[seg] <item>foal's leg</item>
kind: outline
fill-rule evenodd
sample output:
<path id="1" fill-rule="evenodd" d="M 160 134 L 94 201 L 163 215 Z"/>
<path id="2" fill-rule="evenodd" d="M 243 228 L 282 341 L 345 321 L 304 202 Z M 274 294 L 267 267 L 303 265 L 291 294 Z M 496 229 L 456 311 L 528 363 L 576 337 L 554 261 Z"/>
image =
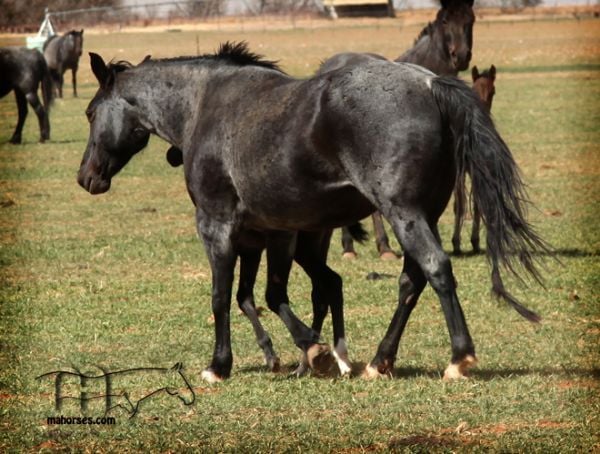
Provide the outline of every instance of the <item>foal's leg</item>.
<path id="1" fill-rule="evenodd" d="M 471 242 L 473 249 L 474 253 L 480 253 L 480 226 L 481 216 L 479 208 L 475 202 L 473 202 L 473 220 L 471 236 Z"/>
<path id="2" fill-rule="evenodd" d="M 243 313 L 248 317 L 253 327 L 257 341 L 264 353 L 267 366 L 271 371 L 275 371 L 279 370 L 280 362 L 278 357 L 273 348 L 272 341 L 260 322 L 256 309 L 254 300 L 253 291 L 260 262 L 262 250 L 257 249 L 255 250 L 246 250 L 240 253 L 240 277 L 237 298 L 238 304 Z"/>
<path id="3" fill-rule="evenodd" d="M 230 310 L 234 270 L 237 257 L 233 243 L 233 227 L 231 223 L 214 221 L 198 217 L 198 230 L 203 240 L 212 271 L 212 309 L 215 321 L 215 345 L 211 365 L 201 373 L 202 378 L 210 383 L 218 382 L 230 375 L 231 371 L 233 358 L 231 348 L 230 325 Z"/>
<path id="4" fill-rule="evenodd" d="M 17 144 L 21 143 L 22 139 L 22 131 L 28 112 L 27 105 L 27 101 L 25 95 L 19 90 L 15 88 L 15 96 L 17 104 L 18 114 L 18 119 L 16 127 L 13 135 L 10 140 L 10 143 Z"/>
<path id="5" fill-rule="evenodd" d="M 356 258 L 357 255 L 354 248 L 354 242 L 351 234 L 347 226 L 341 228 L 343 254 L 343 258 L 347 258 L 351 259 Z"/>
<path id="6" fill-rule="evenodd" d="M 39 124 L 40 130 L 40 142 L 44 142 L 50 138 L 50 127 L 48 114 L 41 103 L 36 92 L 31 92 L 26 95 L 27 100 L 34 110 L 37 116 Z"/>
<path id="7" fill-rule="evenodd" d="M 389 244 L 389 239 L 386 233 L 381 213 L 377 211 L 372 214 L 373 223 L 376 239 L 376 246 L 381 258 L 385 260 L 392 259 L 396 259 L 397 255 L 392 250 Z"/>
<path id="8" fill-rule="evenodd" d="M 319 333 L 307 326 L 295 316 L 290 307 L 287 291 L 287 285 L 294 252 L 296 248 L 296 234 L 287 232 L 272 232 L 267 235 L 267 284 L 266 299 L 269 309 L 276 313 L 282 320 L 290 332 L 296 345 L 301 349 L 309 366 L 317 372 L 326 372 L 331 367 L 331 356 L 329 347 L 323 344 L 319 344 Z"/>
<path id="9" fill-rule="evenodd" d="M 452 352 L 451 362 L 444 374 L 444 379 L 451 379 L 462 378 L 468 367 L 472 366 L 476 361 L 474 346 L 456 293 L 456 285 L 449 259 L 436 239 L 434 234 L 422 215 L 415 213 L 404 213 L 402 215 L 388 216 L 406 254 L 412 257 L 419 266 L 427 280 L 432 286 L 439 298 L 450 335 Z M 396 338 L 392 337 L 391 341 L 385 337 L 382 343 L 389 342 L 391 346 L 382 348 L 386 353 L 386 357 L 376 357 L 370 367 L 382 373 L 392 372 L 385 362 L 393 362 L 397 346 L 392 342 Z M 393 319 L 388 332 L 393 332 L 397 321 Z"/>
<path id="10" fill-rule="evenodd" d="M 351 371 L 351 366 L 348 356 L 344 327 L 342 278 L 330 268 L 326 264 L 328 246 L 331 236 L 331 231 L 325 232 L 300 232 L 298 238 L 298 242 L 294 259 L 304 270 L 311 279 L 313 289 L 311 296 L 313 308 L 313 320 L 312 327 L 316 332 L 321 333 L 323 323 L 329 308 L 331 308 L 332 316 L 334 347 L 333 353 L 339 368 L 341 375 L 348 375 Z M 306 362 L 302 362 L 296 372 L 298 375 L 302 375 L 308 366 Z"/>
<path id="11" fill-rule="evenodd" d="M 427 281 L 422 271 L 414 259 L 405 252 L 403 269 L 399 281 L 399 302 L 391 322 L 385 335 L 379 346 L 376 354 L 372 362 L 366 368 L 364 374 L 366 378 L 374 378 L 383 375 L 392 375 L 394 363 L 400 340 L 411 313 L 414 308 L 421 293 L 426 285 Z"/>

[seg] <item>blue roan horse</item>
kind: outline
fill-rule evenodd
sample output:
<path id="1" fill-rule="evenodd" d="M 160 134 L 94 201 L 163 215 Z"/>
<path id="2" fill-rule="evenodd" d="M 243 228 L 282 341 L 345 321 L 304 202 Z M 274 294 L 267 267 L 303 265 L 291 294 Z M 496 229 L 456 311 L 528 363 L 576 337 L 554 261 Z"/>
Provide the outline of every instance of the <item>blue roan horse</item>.
<path id="1" fill-rule="evenodd" d="M 416 66 L 374 59 L 299 81 L 284 74 L 275 65 L 249 52 L 244 44 L 226 44 L 214 55 L 145 61 L 136 67 L 123 63 L 106 65 L 100 56 L 91 53 L 93 71 L 101 86 L 86 110 L 91 130 L 78 175 L 78 183 L 93 195 L 109 191 L 112 179 L 155 133 L 183 152 L 184 171 L 189 194 L 196 208 L 197 225 L 212 269 L 212 307 L 215 318 L 215 347 L 211 363 L 203 373 L 205 380 L 214 381 L 230 376 L 232 361 L 229 320 L 234 268 L 238 254 L 255 231 L 266 237 L 268 268 L 267 305 L 284 321 L 298 347 L 307 355 L 320 349 L 318 333 L 300 321 L 292 312 L 287 294 L 287 279 L 295 249 L 296 231 L 317 231 L 351 224 L 378 210 L 388 219 L 405 253 L 397 308 L 387 331 L 365 373 L 369 377 L 391 375 L 401 335 L 422 290 L 429 282 L 440 299 L 450 335 L 452 354 L 445 378 L 460 378 L 476 360 L 474 347 L 458 298 L 450 261 L 440 246 L 436 224 L 450 197 L 457 177 L 468 171 L 472 179 L 473 195 L 488 229 L 487 254 L 496 271 L 500 262 L 516 273 L 520 264 L 539 280 L 535 265 L 536 252 L 549 250 L 525 219 L 525 194 L 516 164 L 476 94 L 459 79 L 437 76 Z M 527 319 L 540 320 L 507 292 L 497 271 L 493 276 L 493 290 Z M 319 369 L 318 354 L 310 365 Z"/>

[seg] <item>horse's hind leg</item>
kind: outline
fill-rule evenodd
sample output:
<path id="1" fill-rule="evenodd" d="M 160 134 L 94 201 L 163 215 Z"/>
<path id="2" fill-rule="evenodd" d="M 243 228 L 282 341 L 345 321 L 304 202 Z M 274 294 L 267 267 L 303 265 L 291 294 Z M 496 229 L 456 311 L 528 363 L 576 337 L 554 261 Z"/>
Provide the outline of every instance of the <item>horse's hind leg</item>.
<path id="1" fill-rule="evenodd" d="M 473 203 L 473 220 L 471 236 L 471 242 L 473 250 L 476 254 L 480 252 L 480 227 L 481 215 L 478 207 L 476 203 Z"/>
<path id="2" fill-rule="evenodd" d="M 456 293 L 456 285 L 449 259 L 436 239 L 432 230 L 421 214 L 417 213 L 402 212 L 402 216 L 393 214 L 388 217 L 401 244 L 406 254 L 412 257 L 419 266 L 427 280 L 432 286 L 439 298 L 446 321 L 450 336 L 452 352 L 451 362 L 444 374 L 445 379 L 463 378 L 467 369 L 476 362 L 474 346 Z M 390 346 L 387 350 L 387 358 L 376 358 L 376 362 L 371 362 L 371 367 L 381 372 L 391 372 L 382 361 L 393 361 L 397 346 L 385 337 L 382 343 L 390 342 Z M 397 320 L 393 319 L 388 332 L 394 331 Z M 392 337 L 391 341 L 396 340 Z"/>
<path id="3" fill-rule="evenodd" d="M 22 140 L 22 130 L 28 113 L 27 106 L 27 101 L 25 95 L 19 90 L 15 88 L 15 95 L 17 106 L 18 114 L 18 118 L 16 127 L 13 135 L 10 140 L 10 143 L 16 144 L 20 144 Z"/>
<path id="4" fill-rule="evenodd" d="M 403 269 L 399 281 L 399 302 L 391 322 L 372 362 L 367 367 L 365 371 L 365 377 L 372 378 L 384 375 L 391 375 L 400 340 L 411 313 L 415 306 L 419 297 L 427 282 L 425 277 L 422 271 L 416 262 L 405 251 Z"/>
<path id="5" fill-rule="evenodd" d="M 294 252 L 296 248 L 296 234 L 287 232 L 272 232 L 267 235 L 267 282 L 266 299 L 269 309 L 276 313 L 284 323 L 293 337 L 295 345 L 301 349 L 310 367 L 317 372 L 327 372 L 331 365 L 331 356 L 329 347 L 319 343 L 319 333 L 307 326 L 295 316 L 290 307 L 287 291 L 287 285 Z"/>
<path id="6" fill-rule="evenodd" d="M 303 232 L 299 233 L 296 251 L 295 260 L 304 270 L 310 278 L 312 283 L 312 291 L 311 296 L 313 308 L 313 319 L 312 328 L 320 334 L 322 329 L 323 323 L 329 308 L 331 308 L 333 330 L 334 348 L 333 353 L 339 368 L 341 375 L 348 375 L 351 371 L 351 366 L 348 356 L 347 346 L 345 340 L 345 334 L 343 310 L 343 300 L 342 281 L 341 277 L 326 265 L 328 247 L 331 236 L 331 230 L 323 232 Z M 298 376 L 302 374 L 307 366 L 307 363 L 301 363 L 297 372 Z"/>
<path id="7" fill-rule="evenodd" d="M 459 192 L 461 189 L 457 187 L 454 192 L 454 202 L 453 206 L 454 216 L 455 221 L 454 224 L 454 230 L 452 238 L 453 252 L 456 256 L 461 254 L 461 233 L 463 220 L 460 213 L 464 212 L 463 203 L 463 199 Z M 458 186 L 461 183 L 457 183 Z"/>
<path id="8" fill-rule="evenodd" d="M 396 259 L 397 255 L 392 250 L 389 244 L 389 239 L 386 233 L 384 225 L 382 216 L 380 212 L 376 210 L 372 215 L 373 224 L 376 238 L 376 243 L 377 249 L 381 258 L 385 260 L 392 259 Z"/>
<path id="9" fill-rule="evenodd" d="M 253 327 L 257 342 L 264 352 L 266 364 L 271 371 L 278 371 L 280 366 L 280 361 L 273 348 L 272 342 L 268 334 L 260 322 L 255 305 L 253 292 L 262 252 L 261 248 L 254 250 L 246 250 L 240 253 L 240 276 L 237 297 L 238 304 L 243 313 L 248 317 Z"/>
<path id="10" fill-rule="evenodd" d="M 40 142 L 44 142 L 50 138 L 50 128 L 48 115 L 35 92 L 31 92 L 26 95 L 27 100 L 34 110 L 37 116 L 39 124 L 40 130 Z"/>

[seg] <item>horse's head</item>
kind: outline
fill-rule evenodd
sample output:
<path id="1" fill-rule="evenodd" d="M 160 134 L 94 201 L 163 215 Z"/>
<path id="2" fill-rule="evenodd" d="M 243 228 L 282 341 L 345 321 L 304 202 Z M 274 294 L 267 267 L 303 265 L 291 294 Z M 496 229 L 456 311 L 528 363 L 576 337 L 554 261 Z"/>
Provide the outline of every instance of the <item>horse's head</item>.
<path id="1" fill-rule="evenodd" d="M 117 81 L 119 73 L 125 71 L 130 66 L 121 64 L 107 66 L 99 55 L 90 53 L 92 70 L 101 86 L 85 111 L 90 125 L 90 132 L 87 145 L 78 174 L 78 183 L 91 194 L 99 194 L 109 191 L 112 177 L 116 174 L 128 163 L 132 156 L 141 150 L 147 145 L 150 134 L 149 130 L 143 126 L 140 120 L 140 112 L 133 99 L 129 99 L 120 93 Z"/>
<path id="2" fill-rule="evenodd" d="M 491 65 L 490 69 L 480 73 L 476 65 L 472 69 L 473 88 L 489 111 L 491 111 L 492 102 L 495 94 L 495 87 L 496 69 L 494 65 Z"/>
<path id="3" fill-rule="evenodd" d="M 461 71 L 468 68 L 471 58 L 473 39 L 473 34 L 472 34 L 475 17 L 472 8 L 473 4 L 473 0 L 441 0 L 442 8 L 438 11 L 436 22 L 442 26 L 445 45 L 450 56 L 453 64 L 457 71 Z"/>
<path id="4" fill-rule="evenodd" d="M 67 34 L 65 38 L 67 41 L 67 45 L 70 50 L 78 57 L 80 57 L 82 53 L 83 43 L 83 29 L 79 30 L 81 31 L 72 30 Z"/>

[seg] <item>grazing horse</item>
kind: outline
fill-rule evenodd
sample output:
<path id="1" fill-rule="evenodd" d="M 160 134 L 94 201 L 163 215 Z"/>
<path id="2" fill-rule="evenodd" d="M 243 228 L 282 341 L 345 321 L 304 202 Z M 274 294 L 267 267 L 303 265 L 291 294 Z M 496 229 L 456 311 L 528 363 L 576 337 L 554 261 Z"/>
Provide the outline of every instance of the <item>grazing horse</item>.
<path id="1" fill-rule="evenodd" d="M 474 0 L 442 0 L 440 9 L 437 13 L 435 21 L 428 24 L 420 33 L 414 43 L 413 47 L 397 58 L 396 62 L 414 63 L 428 69 L 438 75 L 447 75 L 456 76 L 459 72 L 468 68 L 471 59 L 473 42 L 472 33 L 475 18 L 472 8 Z M 341 53 L 329 59 L 321 65 L 319 72 L 325 72 L 351 64 L 356 64 L 371 57 L 384 59 L 374 54 Z M 395 256 L 389 245 L 389 241 L 385 230 L 381 214 L 377 212 L 373 214 L 373 222 L 378 252 L 382 258 L 394 258 Z M 342 229 L 342 243 L 344 256 L 351 258 L 356 256 L 352 240 L 345 229 Z"/>
<path id="2" fill-rule="evenodd" d="M 320 348 L 318 334 L 292 313 L 287 292 L 287 278 L 294 254 L 297 231 L 312 232 L 349 225 L 378 210 L 387 218 L 405 252 L 398 305 L 377 353 L 365 370 L 368 377 L 391 375 L 402 332 L 422 290 L 428 282 L 438 295 L 450 334 L 452 354 L 445 378 L 460 378 L 475 361 L 475 350 L 457 295 L 450 261 L 436 237 L 437 223 L 450 198 L 456 179 L 467 170 L 473 182 L 473 194 L 488 230 L 486 250 L 494 271 L 491 289 L 528 320 L 538 321 L 540 317 L 520 304 L 505 288 L 498 269 L 500 263 L 516 274 L 521 264 L 535 279 L 541 280 L 535 260 L 549 248 L 525 219 L 527 197 L 515 161 L 474 91 L 456 78 L 440 77 L 416 65 L 393 63 L 377 59 L 298 81 L 249 51 L 245 44 L 224 44 L 215 55 L 146 61 L 137 66 L 124 63 L 106 65 L 100 56 L 91 53 L 91 67 L 101 86 L 85 111 L 91 126 L 88 141 L 78 173 L 77 182 L 92 195 L 109 191 L 112 179 L 148 142 L 150 134 L 156 134 L 183 152 L 184 173 L 188 192 L 196 208 L 196 222 L 212 271 L 212 308 L 215 320 L 215 346 L 210 366 L 202 373 L 205 380 L 217 381 L 230 375 L 233 360 L 230 335 L 230 311 L 234 270 L 239 250 L 248 242 L 248 234 L 258 231 L 266 237 L 269 288 L 267 306 L 282 319 L 298 347 L 307 355 Z M 319 369 L 319 355 L 310 366 Z"/>
<path id="3" fill-rule="evenodd" d="M 82 53 L 83 41 L 83 28 L 80 31 L 72 30 L 62 36 L 54 35 L 48 38 L 44 44 L 43 48 L 44 56 L 50 69 L 55 84 L 58 92 L 58 97 L 63 98 L 63 86 L 64 80 L 63 75 L 67 69 L 71 69 L 72 73 L 73 94 L 77 98 L 77 86 L 76 75 L 78 68 L 79 59 Z"/>
<path id="4" fill-rule="evenodd" d="M 485 70 L 480 74 L 476 66 L 472 68 L 473 89 L 478 95 L 489 113 L 490 112 L 495 91 L 496 68 L 493 64 L 489 70 Z M 460 240 L 463 216 L 458 213 L 464 212 L 465 198 L 465 180 L 463 179 L 457 182 L 455 189 L 454 205 L 455 223 L 454 231 L 452 239 L 453 248 L 453 252 L 456 256 L 461 254 Z M 473 203 L 472 220 L 471 244 L 475 253 L 480 253 L 480 239 L 479 234 L 481 218 L 477 204 Z"/>
<path id="5" fill-rule="evenodd" d="M 37 115 L 40 129 L 40 143 L 50 139 L 49 112 L 53 97 L 52 83 L 49 71 L 45 61 L 41 53 L 32 49 L 6 47 L 8 48 L 0 48 L 0 98 L 6 96 L 9 92 L 14 90 L 18 112 L 18 119 L 16 127 L 10 142 L 14 144 L 22 143 L 22 131 L 28 111 L 27 102 L 31 105 Z M 37 92 L 40 83 L 42 90 L 42 102 L 40 102 Z"/>

